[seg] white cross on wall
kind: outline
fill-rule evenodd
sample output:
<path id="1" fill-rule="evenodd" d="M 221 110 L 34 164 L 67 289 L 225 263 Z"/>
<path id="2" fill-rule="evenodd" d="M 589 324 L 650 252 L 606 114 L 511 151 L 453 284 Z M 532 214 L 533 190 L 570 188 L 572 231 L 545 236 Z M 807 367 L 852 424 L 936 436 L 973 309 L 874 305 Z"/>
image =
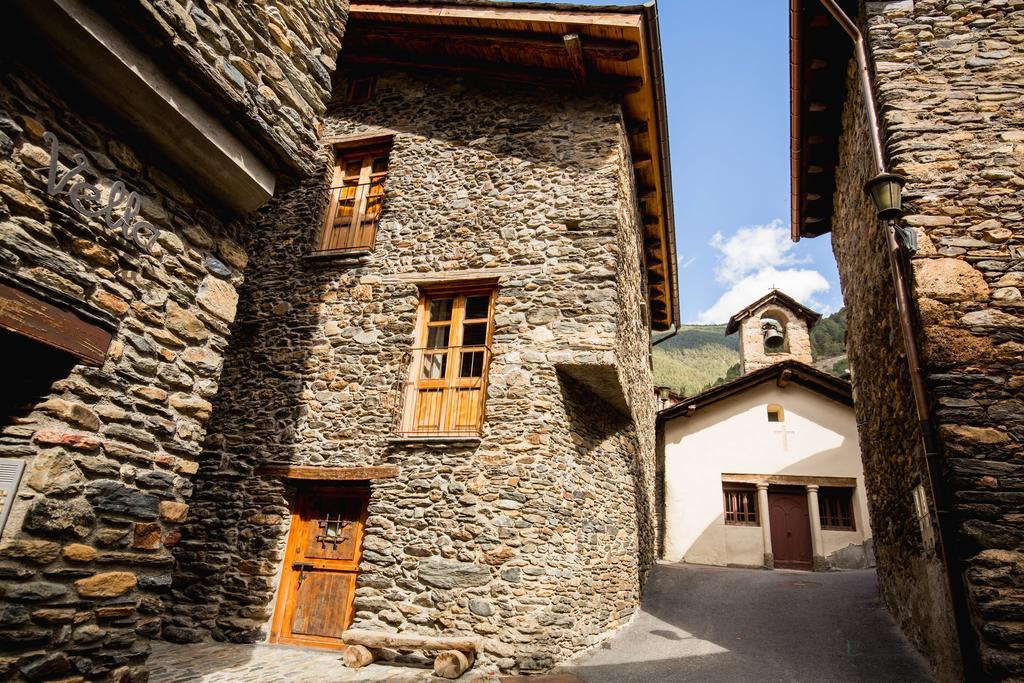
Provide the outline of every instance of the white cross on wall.
<path id="1" fill-rule="evenodd" d="M 782 440 L 783 450 L 788 452 L 789 448 L 788 449 L 789 443 L 788 435 L 796 433 L 792 430 L 787 430 L 785 423 L 779 423 L 779 429 L 776 430 L 776 433 L 782 435 Z"/>

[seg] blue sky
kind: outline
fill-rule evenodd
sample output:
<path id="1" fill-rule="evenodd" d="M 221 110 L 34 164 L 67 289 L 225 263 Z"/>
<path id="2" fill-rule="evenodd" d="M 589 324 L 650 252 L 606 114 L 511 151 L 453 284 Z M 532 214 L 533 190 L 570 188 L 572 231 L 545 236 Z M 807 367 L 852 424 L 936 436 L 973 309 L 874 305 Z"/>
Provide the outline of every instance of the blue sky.
<path id="1" fill-rule="evenodd" d="M 721 322 L 775 285 L 815 309 L 827 313 L 843 306 L 829 236 L 790 243 L 788 28 L 788 3 L 783 0 L 736 0 L 716 2 L 689 0 L 659 0 L 670 128 L 682 316 L 684 322 Z M 614 5 L 623 1 L 583 0 L 579 4 Z"/>

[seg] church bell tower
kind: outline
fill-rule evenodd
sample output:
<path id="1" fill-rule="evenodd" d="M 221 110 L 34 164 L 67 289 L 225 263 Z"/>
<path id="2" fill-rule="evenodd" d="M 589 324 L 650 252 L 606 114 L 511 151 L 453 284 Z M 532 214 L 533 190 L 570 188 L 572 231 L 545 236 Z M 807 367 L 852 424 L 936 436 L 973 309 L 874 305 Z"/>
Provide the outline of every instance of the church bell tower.
<path id="1" fill-rule="evenodd" d="M 769 294 L 748 306 L 730 318 L 726 330 L 727 335 L 739 332 L 739 346 L 741 371 L 743 375 L 782 361 L 793 360 L 808 364 L 813 362 L 810 340 L 810 330 L 822 318 L 820 314 L 804 306 L 779 290 L 773 289 Z"/>

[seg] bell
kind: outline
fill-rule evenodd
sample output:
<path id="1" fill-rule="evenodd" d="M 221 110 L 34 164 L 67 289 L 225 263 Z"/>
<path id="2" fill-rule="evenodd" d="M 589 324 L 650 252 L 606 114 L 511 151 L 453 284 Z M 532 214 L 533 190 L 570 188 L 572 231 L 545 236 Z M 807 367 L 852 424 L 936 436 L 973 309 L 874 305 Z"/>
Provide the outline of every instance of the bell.
<path id="1" fill-rule="evenodd" d="M 764 333 L 764 343 L 766 348 L 772 350 L 780 350 L 783 346 L 785 337 L 781 332 L 773 327 L 768 327 Z"/>

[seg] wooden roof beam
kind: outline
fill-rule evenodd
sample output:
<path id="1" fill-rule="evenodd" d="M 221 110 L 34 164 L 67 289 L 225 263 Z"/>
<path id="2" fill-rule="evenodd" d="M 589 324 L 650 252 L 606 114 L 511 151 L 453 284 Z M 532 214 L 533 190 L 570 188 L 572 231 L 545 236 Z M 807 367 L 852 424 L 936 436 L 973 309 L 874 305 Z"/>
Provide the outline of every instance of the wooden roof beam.
<path id="1" fill-rule="evenodd" d="M 472 64 L 450 61 L 423 61 L 390 57 L 385 55 L 361 54 L 350 51 L 342 60 L 345 66 L 377 67 L 416 71 L 441 71 L 478 77 L 484 79 L 495 79 L 520 83 L 558 87 L 572 87 L 576 84 L 573 78 L 561 72 L 549 70 L 510 68 L 503 65 L 480 62 Z M 590 84 L 592 90 L 618 96 L 639 92 L 644 86 L 641 78 L 610 76 L 603 76 Z"/>
<path id="2" fill-rule="evenodd" d="M 585 89 L 588 84 L 587 68 L 584 60 L 582 44 L 579 34 L 564 34 L 563 39 L 564 45 L 568 60 L 570 72 L 572 75 L 578 88 Z"/>
<path id="3" fill-rule="evenodd" d="M 350 22 L 349 31 L 345 38 L 347 49 L 366 48 L 368 43 L 381 42 L 404 45 L 418 45 L 450 43 L 472 48 L 489 49 L 516 48 L 551 57 L 565 57 L 565 36 L 507 31 L 491 31 L 484 29 L 468 30 L 438 26 L 427 27 L 421 24 L 412 25 L 387 22 L 358 20 Z M 581 55 L 588 59 L 618 62 L 627 62 L 638 58 L 640 54 L 639 46 L 636 42 L 589 39 L 580 46 Z"/>

